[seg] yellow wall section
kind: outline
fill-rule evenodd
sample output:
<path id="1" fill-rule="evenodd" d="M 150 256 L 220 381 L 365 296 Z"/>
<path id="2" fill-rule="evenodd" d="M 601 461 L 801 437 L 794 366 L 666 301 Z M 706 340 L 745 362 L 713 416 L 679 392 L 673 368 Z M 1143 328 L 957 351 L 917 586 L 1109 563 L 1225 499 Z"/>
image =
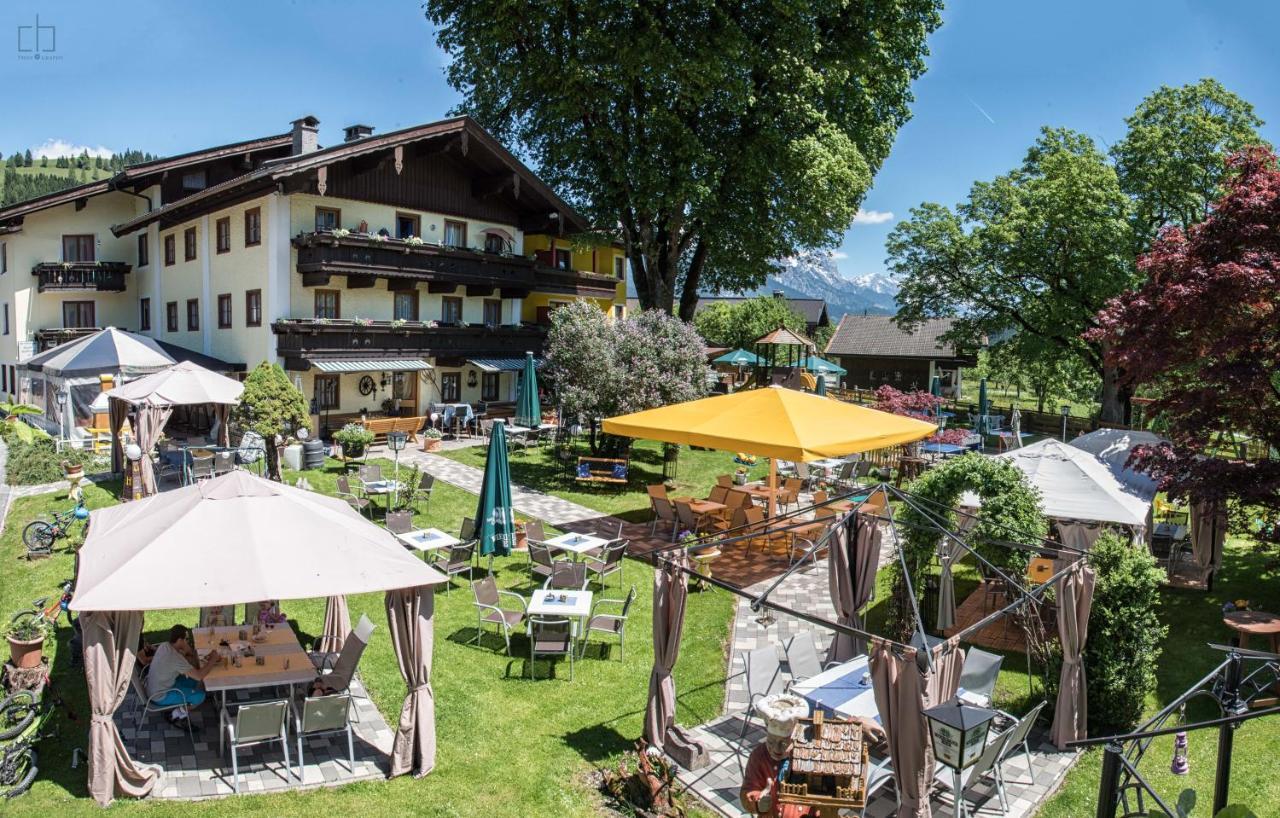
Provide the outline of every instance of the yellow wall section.
<path id="1" fill-rule="evenodd" d="M 611 246 L 598 246 L 594 250 L 575 248 L 570 238 L 555 237 L 544 234 L 526 234 L 524 242 L 526 256 L 532 257 L 536 252 L 554 249 L 571 249 L 571 263 L 574 270 L 609 275 L 615 275 L 615 259 L 624 259 L 624 276 L 617 284 L 613 300 L 595 298 L 587 299 L 598 305 L 602 310 L 611 315 L 615 314 L 615 306 L 623 306 L 625 315 L 626 290 L 625 271 L 625 258 L 622 250 Z M 537 322 L 537 309 L 550 306 L 553 302 L 568 302 L 582 297 L 572 295 L 534 292 L 523 302 L 522 319 L 526 322 Z"/>

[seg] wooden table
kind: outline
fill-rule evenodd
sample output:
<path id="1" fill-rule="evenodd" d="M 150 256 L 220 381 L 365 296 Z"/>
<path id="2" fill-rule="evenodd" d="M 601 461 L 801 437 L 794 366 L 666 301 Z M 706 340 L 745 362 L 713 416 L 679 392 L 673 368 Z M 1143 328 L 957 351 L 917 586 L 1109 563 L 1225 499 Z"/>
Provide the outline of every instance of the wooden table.
<path id="1" fill-rule="evenodd" d="M 1035 557 L 1029 563 L 1026 574 L 1029 585 L 1033 587 L 1044 584 L 1048 579 L 1052 577 L 1054 570 L 1054 559 L 1043 557 Z"/>
<path id="2" fill-rule="evenodd" d="M 221 693 L 222 704 L 225 709 L 227 691 L 288 684 L 291 698 L 293 684 L 306 684 L 316 678 L 317 672 L 308 655 L 302 648 L 293 629 L 286 625 L 278 625 L 272 629 L 264 628 L 261 635 L 265 638 L 262 642 L 241 642 L 238 637 L 240 630 L 252 635 L 252 626 L 236 627 L 198 628 L 193 631 L 198 655 L 202 657 L 225 640 L 234 652 L 242 652 L 244 645 L 252 645 L 256 657 L 241 656 L 239 668 L 232 662 L 215 666 L 203 679 L 206 691 Z M 257 664 L 256 656 L 263 657 L 263 664 Z"/>
<path id="3" fill-rule="evenodd" d="M 693 512 L 698 515 L 704 515 L 714 513 L 728 508 L 725 504 L 719 503 L 713 501 L 700 499 L 692 497 L 673 497 L 671 502 L 683 502 L 688 504 Z"/>
<path id="4" fill-rule="evenodd" d="M 1251 636 L 1269 639 L 1269 650 L 1274 653 L 1280 653 L 1280 615 L 1261 611 L 1234 611 L 1223 615 L 1224 624 L 1238 634 L 1241 648 L 1248 649 L 1249 637 Z"/>

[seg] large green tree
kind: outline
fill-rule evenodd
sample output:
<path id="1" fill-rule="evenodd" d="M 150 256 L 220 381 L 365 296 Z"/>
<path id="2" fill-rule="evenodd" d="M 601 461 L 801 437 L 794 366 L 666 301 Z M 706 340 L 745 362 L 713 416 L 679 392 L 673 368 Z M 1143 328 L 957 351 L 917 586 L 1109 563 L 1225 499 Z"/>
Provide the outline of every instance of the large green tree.
<path id="1" fill-rule="evenodd" d="M 700 289 L 741 290 L 761 284 L 776 260 L 805 247 L 832 246 L 846 230 L 909 111 L 911 81 L 923 72 L 927 37 L 940 23 L 940 0 L 798 0 L 731 2 L 696 0 L 638 3 L 628 0 L 426 0 L 426 10 L 450 59 L 447 78 L 466 98 L 461 109 L 531 158 L 544 176 L 600 226 L 621 233 L 642 308 L 670 310 L 691 321 Z"/>
<path id="2" fill-rule="evenodd" d="M 1135 238 L 1139 243 L 1137 253 L 1146 252 L 1159 230 L 1169 225 L 1185 228 L 1206 218 L 1211 204 L 1225 194 L 1224 181 L 1227 175 L 1226 157 L 1247 146 L 1265 145 L 1257 130 L 1263 124 L 1248 102 L 1226 89 L 1219 81 L 1209 78 L 1176 88 L 1163 86 L 1144 99 L 1126 121 L 1127 134 L 1110 149 L 1122 190 L 1134 201 Z"/>
<path id="3" fill-rule="evenodd" d="M 753 341 L 781 326 L 803 335 L 806 329 L 806 322 L 803 316 L 794 310 L 785 299 L 768 296 L 761 296 L 733 303 L 721 301 L 713 304 L 696 315 L 694 322 L 699 334 L 711 345 L 753 350 Z"/>
<path id="4" fill-rule="evenodd" d="M 890 267 L 900 279 L 898 322 L 910 326 L 928 317 L 944 316 L 955 319 L 953 338 L 974 346 L 986 335 L 1014 330 L 1023 349 L 1043 355 L 1075 357 L 1103 380 L 1103 418 L 1122 420 L 1125 401 L 1117 370 L 1106 362 L 1101 344 L 1083 340 L 1082 333 L 1096 325 L 1095 314 L 1111 298 L 1136 283 L 1129 201 L 1120 189 L 1115 172 L 1089 137 L 1067 130 L 1045 128 L 1019 168 L 992 181 L 975 183 L 966 202 L 953 209 L 929 202 L 917 208 L 891 233 L 887 245 Z"/>

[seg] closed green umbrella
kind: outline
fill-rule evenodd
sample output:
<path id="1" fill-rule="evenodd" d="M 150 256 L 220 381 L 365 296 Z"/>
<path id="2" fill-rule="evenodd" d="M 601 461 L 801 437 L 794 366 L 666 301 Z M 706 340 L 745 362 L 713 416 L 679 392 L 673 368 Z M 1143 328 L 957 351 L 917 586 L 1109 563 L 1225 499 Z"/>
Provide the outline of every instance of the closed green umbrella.
<path id="1" fill-rule="evenodd" d="M 480 554 L 489 556 L 491 569 L 494 555 L 509 555 L 515 536 L 514 511 L 512 501 L 508 454 L 505 436 L 505 422 L 500 420 L 494 423 L 490 439 L 483 479 L 476 512 L 476 534 Z"/>
<path id="2" fill-rule="evenodd" d="M 816 383 L 815 394 L 822 396 L 826 396 L 826 381 L 825 376 L 819 374 L 816 378 Z"/>
<path id="3" fill-rule="evenodd" d="M 941 377 L 935 374 L 932 378 L 930 386 L 930 393 L 934 396 L 940 398 L 942 397 Z M 941 413 L 941 402 L 939 402 L 937 409 L 940 418 Z"/>
<path id="4" fill-rule="evenodd" d="M 987 435 L 987 416 L 990 408 L 988 399 L 986 378 L 980 380 L 979 390 L 978 409 L 980 418 L 974 429 L 980 434 Z"/>
<path id="5" fill-rule="evenodd" d="M 520 389 L 518 396 L 514 420 L 517 425 L 533 428 L 539 426 L 541 422 L 541 411 L 538 393 L 538 385 L 532 352 L 527 352 Z"/>

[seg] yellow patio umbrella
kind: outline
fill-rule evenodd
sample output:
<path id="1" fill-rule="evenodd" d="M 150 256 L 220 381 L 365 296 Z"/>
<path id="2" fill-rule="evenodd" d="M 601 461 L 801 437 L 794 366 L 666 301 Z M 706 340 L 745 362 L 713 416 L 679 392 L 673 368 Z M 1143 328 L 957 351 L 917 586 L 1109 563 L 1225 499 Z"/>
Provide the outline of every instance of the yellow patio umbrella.
<path id="1" fill-rule="evenodd" d="M 603 430 L 608 434 L 731 451 L 740 451 L 770 458 L 770 485 L 769 515 L 775 512 L 776 460 L 783 459 L 803 462 L 864 452 L 920 440 L 934 433 L 937 427 L 932 423 L 780 387 L 768 387 L 720 395 L 615 417 L 603 420 Z"/>

